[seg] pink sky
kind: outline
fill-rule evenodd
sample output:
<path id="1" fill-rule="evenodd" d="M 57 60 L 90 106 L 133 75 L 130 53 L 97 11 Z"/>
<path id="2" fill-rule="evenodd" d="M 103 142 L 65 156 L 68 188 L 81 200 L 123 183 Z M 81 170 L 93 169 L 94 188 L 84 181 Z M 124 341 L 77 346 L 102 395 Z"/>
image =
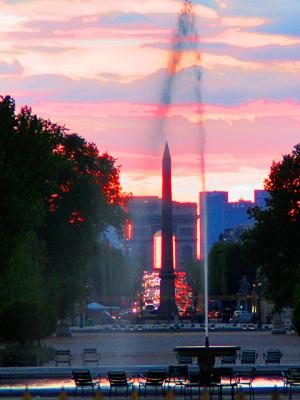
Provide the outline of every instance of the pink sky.
<path id="1" fill-rule="evenodd" d="M 170 44 L 182 2 L 175 0 L 112 0 L 105 2 L 98 0 L 60 0 L 57 8 L 52 0 L 0 0 L 0 95 L 10 94 L 16 99 L 18 108 L 27 103 L 39 115 L 65 125 L 73 131 L 96 143 L 100 150 L 110 152 L 121 166 L 121 179 L 124 190 L 137 194 L 160 195 L 161 189 L 160 167 L 164 140 L 168 140 L 173 160 L 173 191 L 175 200 L 197 201 L 200 188 L 199 148 L 201 132 L 205 131 L 206 143 L 207 190 L 229 190 L 231 201 L 240 198 L 253 199 L 253 189 L 261 188 L 273 160 L 278 160 L 300 141 L 300 27 L 300 2 L 293 0 L 255 0 L 248 2 L 237 0 L 194 0 L 202 64 L 195 67 L 195 60 L 187 54 L 183 61 L 183 66 L 175 80 L 172 102 L 163 131 L 157 117 L 166 71 Z M 204 112 L 199 117 L 195 94 L 194 68 L 201 68 L 201 94 Z"/>

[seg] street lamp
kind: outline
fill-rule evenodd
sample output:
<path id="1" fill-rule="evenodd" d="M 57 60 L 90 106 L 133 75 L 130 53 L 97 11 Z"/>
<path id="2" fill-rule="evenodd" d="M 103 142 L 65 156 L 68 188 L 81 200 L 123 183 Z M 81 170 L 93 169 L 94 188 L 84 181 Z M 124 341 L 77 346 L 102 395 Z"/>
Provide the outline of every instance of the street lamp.
<path id="1" fill-rule="evenodd" d="M 257 301 L 256 315 L 257 317 L 257 328 L 260 329 L 261 329 L 262 322 L 261 319 L 261 305 L 262 287 L 262 283 L 260 280 L 256 280 L 253 286 L 255 293 L 255 297 Z"/>

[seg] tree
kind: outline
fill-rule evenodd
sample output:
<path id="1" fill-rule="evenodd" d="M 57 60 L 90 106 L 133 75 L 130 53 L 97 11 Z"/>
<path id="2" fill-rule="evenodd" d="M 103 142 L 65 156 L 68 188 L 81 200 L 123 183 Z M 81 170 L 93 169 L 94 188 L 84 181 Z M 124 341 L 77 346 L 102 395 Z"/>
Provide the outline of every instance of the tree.
<path id="1" fill-rule="evenodd" d="M 114 165 L 114 159 L 106 153 L 100 156 L 98 150 L 95 145 L 86 143 L 84 139 L 75 134 L 65 136 L 58 151 L 70 160 L 71 167 L 61 171 L 61 176 L 57 177 L 61 184 L 58 190 L 51 198 L 52 213 L 49 213 L 41 230 L 42 235 L 48 248 L 49 264 L 49 272 L 55 277 L 52 281 L 52 289 L 56 294 L 56 298 L 60 319 L 64 319 L 71 311 L 76 300 L 82 296 L 86 280 L 87 267 L 92 259 L 99 254 L 95 249 L 99 240 L 99 235 L 109 224 L 121 229 L 125 216 L 121 206 L 125 198 L 121 192 L 119 181 L 119 170 Z"/>
<path id="2" fill-rule="evenodd" d="M 105 298 L 113 298 L 120 299 L 120 297 L 134 297 L 135 285 L 138 273 L 137 268 L 134 268 L 129 258 L 123 255 L 121 251 L 112 247 L 104 241 L 96 243 L 95 256 L 88 267 L 88 286 L 93 289 L 94 294 L 99 294 Z"/>
<path id="3" fill-rule="evenodd" d="M 203 261 L 189 260 L 184 263 L 184 269 L 187 275 L 188 281 L 192 289 L 193 295 L 193 304 L 196 308 L 200 308 L 202 313 L 202 309 L 204 294 L 204 265 Z"/>
<path id="4" fill-rule="evenodd" d="M 212 248 L 209 255 L 209 265 L 210 293 L 213 295 L 234 295 L 238 292 L 239 283 L 242 277 L 246 276 L 248 280 L 252 281 L 255 276 L 255 270 L 249 267 L 244 252 L 243 246 L 241 242 L 226 243 L 224 242 L 217 242 Z"/>
<path id="5" fill-rule="evenodd" d="M 20 326 L 24 321 L 20 313 L 12 316 L 12 311 L 23 307 L 39 328 L 30 335 L 26 334 L 22 341 L 37 339 L 54 328 L 53 322 L 68 315 L 81 295 L 86 279 L 87 265 L 94 254 L 93 250 L 98 242 L 100 233 L 110 224 L 121 230 L 124 217 L 122 206 L 126 198 L 121 189 L 119 179 L 119 168 L 115 166 L 115 161 L 108 153 L 100 154 L 96 146 L 87 142 L 77 134 L 68 134 L 65 128 L 33 115 L 30 108 L 26 107 L 16 114 L 14 100 L 8 96 L 0 98 L 0 256 L 1 260 L 0 267 L 1 278 L 0 285 L 0 314 L 4 313 L 13 326 L 0 327 L 0 336 L 5 337 L 5 332 L 15 328 L 19 317 Z M 49 325 L 44 325 L 46 314 Z M 29 314 L 30 306 L 34 312 Z"/>
<path id="6" fill-rule="evenodd" d="M 244 236 L 244 242 L 246 246 L 248 256 L 251 258 L 252 263 L 261 267 L 267 279 L 267 287 L 270 298 L 274 301 L 276 308 L 280 309 L 285 306 L 293 306 L 299 309 L 300 295 L 299 285 L 300 279 L 299 269 L 300 263 L 300 149 L 300 143 L 294 147 L 291 154 L 284 155 L 282 160 L 278 162 L 273 162 L 269 176 L 265 181 L 265 188 L 269 193 L 269 197 L 267 201 L 267 207 L 265 210 L 255 207 L 250 211 L 250 215 L 255 218 L 256 224 Z"/>

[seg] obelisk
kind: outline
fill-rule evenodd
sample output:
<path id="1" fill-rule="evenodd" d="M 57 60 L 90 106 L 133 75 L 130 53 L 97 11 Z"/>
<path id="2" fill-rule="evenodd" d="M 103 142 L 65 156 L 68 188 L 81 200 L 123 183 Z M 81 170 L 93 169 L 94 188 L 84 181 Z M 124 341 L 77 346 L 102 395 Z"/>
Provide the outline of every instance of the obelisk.
<path id="1" fill-rule="evenodd" d="M 162 243 L 161 266 L 160 279 L 161 277 L 160 288 L 160 305 L 158 309 L 158 315 L 160 319 L 165 319 L 169 320 L 174 319 L 174 317 L 178 315 L 178 311 L 175 300 L 175 278 L 173 260 L 173 238 L 172 215 L 172 186 L 171 163 L 171 158 L 168 144 L 166 141 L 162 162 L 162 202 L 161 221 Z"/>

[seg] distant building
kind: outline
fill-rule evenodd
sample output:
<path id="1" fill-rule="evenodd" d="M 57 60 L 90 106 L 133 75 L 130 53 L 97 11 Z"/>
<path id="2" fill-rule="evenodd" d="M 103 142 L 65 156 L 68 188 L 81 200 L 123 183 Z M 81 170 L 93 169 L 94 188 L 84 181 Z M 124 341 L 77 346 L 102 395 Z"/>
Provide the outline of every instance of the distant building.
<path id="1" fill-rule="evenodd" d="M 126 251 L 129 256 L 141 263 L 144 267 L 155 268 L 160 260 L 160 242 L 161 220 L 161 199 L 155 196 L 140 196 L 131 198 L 127 205 L 129 213 L 129 218 L 126 230 Z M 176 269 L 181 269 L 185 260 L 196 259 L 197 251 L 197 203 L 185 203 L 173 202 L 173 232 L 175 248 L 174 251 L 175 264 Z"/>
<path id="2" fill-rule="evenodd" d="M 213 244 L 219 239 L 219 235 L 224 232 L 225 228 L 225 221 L 226 207 L 228 203 L 228 192 L 218 191 L 212 192 L 204 192 L 200 193 L 200 251 L 201 257 L 204 253 L 204 212 L 206 212 L 207 230 L 207 247 L 209 252 Z M 206 209 L 205 211 L 204 204 L 206 198 Z"/>
<path id="3" fill-rule="evenodd" d="M 257 205 L 262 208 L 266 208 L 266 200 L 268 197 L 268 192 L 264 190 L 255 190 L 255 200 L 254 202 L 242 200 L 235 202 L 228 202 L 228 192 L 221 191 L 205 192 L 200 193 L 200 252 L 202 256 L 204 253 L 204 237 L 203 233 L 204 221 L 204 199 L 206 198 L 207 243 L 208 251 L 209 252 L 214 243 L 218 241 L 222 235 L 230 239 L 230 237 L 237 238 L 240 233 L 255 223 L 254 220 L 249 218 L 248 211 L 249 207 L 253 207 Z"/>
<path id="4" fill-rule="evenodd" d="M 266 202 L 270 196 L 269 192 L 265 190 L 255 190 L 254 193 L 254 201 L 255 205 L 259 206 L 260 208 L 265 209 L 267 205 Z"/>

